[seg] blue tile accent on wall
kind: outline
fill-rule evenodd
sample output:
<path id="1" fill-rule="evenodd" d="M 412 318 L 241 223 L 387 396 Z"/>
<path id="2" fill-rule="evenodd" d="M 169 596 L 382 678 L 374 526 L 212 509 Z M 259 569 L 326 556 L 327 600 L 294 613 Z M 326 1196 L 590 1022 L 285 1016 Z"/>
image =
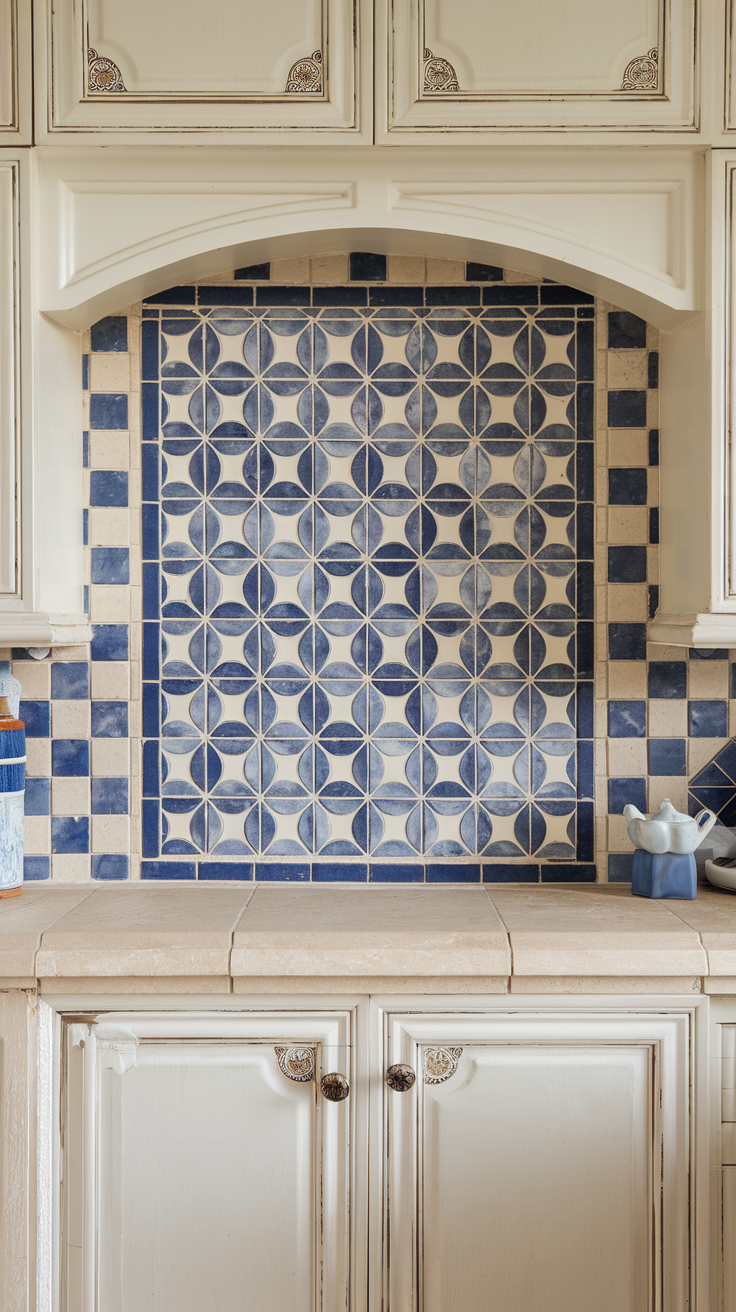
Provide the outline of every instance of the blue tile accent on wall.
<path id="1" fill-rule="evenodd" d="M 116 547 L 91 547 L 91 579 L 93 584 L 123 585 L 130 583 L 129 556 L 129 549 Z"/>
<path id="2" fill-rule="evenodd" d="M 617 853 L 609 854 L 608 861 L 608 879 L 609 883 L 630 883 L 632 879 L 634 854 L 632 853 Z"/>
<path id="3" fill-rule="evenodd" d="M 89 391 L 89 355 L 86 353 L 82 353 L 82 387 L 83 391 Z"/>
<path id="4" fill-rule="evenodd" d="M 91 861 L 91 873 L 93 879 L 112 880 L 125 880 L 129 878 L 129 856 L 122 854 L 93 854 Z"/>
<path id="5" fill-rule="evenodd" d="M 83 533 L 83 545 L 85 546 L 89 545 L 89 509 L 85 508 L 82 513 Z"/>
<path id="6" fill-rule="evenodd" d="M 127 625 L 119 624 L 92 624 L 91 659 L 95 661 L 123 661 L 129 659 L 129 641 Z"/>
<path id="7" fill-rule="evenodd" d="M 89 698 L 89 663 L 85 661 L 64 662 L 51 661 L 51 700 L 85 700 Z"/>
<path id="8" fill-rule="evenodd" d="M 371 866 L 370 874 L 371 882 L 405 883 L 410 882 L 424 882 L 424 866 L 406 863 L 401 864 L 382 862 Z"/>
<path id="9" fill-rule="evenodd" d="M 608 582 L 632 583 L 647 582 L 647 546 L 639 545 L 625 546 L 608 546 Z"/>
<path id="10" fill-rule="evenodd" d="M 89 742 L 85 740 L 78 740 L 57 738 L 52 741 L 52 775 L 62 777 L 88 777 L 90 772 L 90 761 Z"/>
<path id="11" fill-rule="evenodd" d="M 104 777 L 102 778 L 93 778 L 91 782 L 91 814 L 96 815 L 106 814 L 111 815 L 129 814 L 129 779 L 121 777 Z"/>
<path id="12" fill-rule="evenodd" d="M 90 397 L 90 430 L 126 430 L 128 426 L 128 399 L 127 394 L 108 394 L 91 392 Z"/>
<path id="13" fill-rule="evenodd" d="M 650 662 L 648 668 L 648 696 L 652 699 L 684 699 L 687 695 L 687 666 L 685 661 L 664 662 L 655 660 Z"/>
<path id="14" fill-rule="evenodd" d="M 608 392 L 608 426 L 616 428 L 646 428 L 646 390 L 623 389 Z"/>
<path id="15" fill-rule="evenodd" d="M 321 862 L 312 864 L 311 869 L 312 882 L 332 882 L 337 881 L 366 882 L 368 875 L 368 864 L 355 864 L 344 862 Z"/>
<path id="16" fill-rule="evenodd" d="M 608 777 L 608 813 L 614 815 L 623 814 L 624 805 L 633 804 L 645 813 L 647 809 L 647 781 L 645 777 Z"/>
<path id="17" fill-rule="evenodd" d="M 659 507 L 652 507 L 649 511 L 649 543 L 653 545 L 659 544 Z"/>
<path id="18" fill-rule="evenodd" d="M 97 507 L 128 507 L 128 473 L 121 471 L 93 470 L 90 475 L 90 506 Z"/>
<path id="19" fill-rule="evenodd" d="M 92 737 L 109 738 L 124 738 L 128 736 L 128 703 L 121 701 L 100 701 L 92 701 L 91 708 L 91 727 Z"/>
<path id="20" fill-rule="evenodd" d="M 565 864 L 546 864 L 541 866 L 541 883 L 594 883 L 596 879 L 596 864 L 569 865 Z"/>
<path id="21" fill-rule="evenodd" d="M 608 645 L 609 660 L 646 660 L 646 624 L 635 622 L 613 622 L 608 625 L 609 640 Z"/>
<path id="22" fill-rule="evenodd" d="M 728 705 L 726 700 L 694 700 L 689 702 L 689 733 L 691 737 L 726 737 L 728 730 Z"/>
<path id="23" fill-rule="evenodd" d="M 608 702 L 608 736 L 615 738 L 646 737 L 646 702 L 642 700 L 621 700 Z"/>
<path id="24" fill-rule="evenodd" d="M 349 257 L 349 274 L 351 281 L 385 281 L 387 274 L 387 259 L 385 255 L 362 252 L 352 252 Z"/>
<path id="25" fill-rule="evenodd" d="M 83 442 L 83 468 L 89 468 L 89 433 L 86 429 L 82 434 Z"/>
<path id="26" fill-rule="evenodd" d="M 653 429 L 649 431 L 648 444 L 648 462 L 650 467 L 659 467 L 659 430 Z"/>
<path id="27" fill-rule="evenodd" d="M 251 881 L 254 877 L 254 868 L 252 863 L 240 862 L 199 861 L 197 871 L 197 879 Z"/>
<path id="28" fill-rule="evenodd" d="M 50 738 L 50 702 L 46 700 L 42 701 L 20 700 L 19 715 L 24 724 L 27 738 Z"/>
<path id="29" fill-rule="evenodd" d="M 141 864 L 141 879 L 171 880 L 196 879 L 196 867 L 194 862 L 188 861 L 174 861 L 170 862 L 143 860 Z"/>
<path id="30" fill-rule="evenodd" d="M 539 883 L 541 877 L 540 872 L 541 868 L 539 864 L 527 864 L 523 863 L 507 864 L 499 862 L 492 865 L 483 865 L 482 870 L 482 876 L 483 882 L 516 883 Z"/>
<path id="31" fill-rule="evenodd" d="M 665 739 L 650 738 L 648 744 L 649 775 L 659 776 L 663 775 L 674 776 L 686 774 L 686 739 L 669 738 Z"/>
<path id="32" fill-rule="evenodd" d="M 613 468 L 608 470 L 609 505 L 647 505 L 647 468 Z"/>
<path id="33" fill-rule="evenodd" d="M 264 263 L 243 267 L 235 271 L 233 276 L 237 279 L 242 279 L 250 281 L 266 281 L 270 280 L 271 272 L 271 265 L 269 261 Z"/>
<path id="34" fill-rule="evenodd" d="M 24 856 L 23 867 L 23 873 L 24 881 L 33 881 L 50 879 L 50 869 L 51 859 L 49 855 L 31 855 L 29 854 Z"/>
<path id="35" fill-rule="evenodd" d="M 502 282 L 503 278 L 503 269 L 485 264 L 470 261 L 466 263 L 466 281 L 483 283 L 492 282 Z"/>
<path id="36" fill-rule="evenodd" d="M 608 316 L 608 349 L 640 349 L 646 347 L 646 322 L 634 314 L 624 311 L 609 311 Z"/>
<path id="37" fill-rule="evenodd" d="M 25 783 L 24 811 L 25 815 L 50 815 L 50 779 L 42 777 L 27 777 Z"/>
<path id="38" fill-rule="evenodd" d="M 108 316 L 93 324 L 90 331 L 91 347 L 92 352 L 127 352 L 128 348 L 127 327 L 127 318 L 123 316 Z"/>
<path id="39" fill-rule="evenodd" d="M 51 825 L 52 839 L 52 853 L 67 854 L 89 853 L 89 817 L 85 816 L 77 817 L 52 817 Z"/>

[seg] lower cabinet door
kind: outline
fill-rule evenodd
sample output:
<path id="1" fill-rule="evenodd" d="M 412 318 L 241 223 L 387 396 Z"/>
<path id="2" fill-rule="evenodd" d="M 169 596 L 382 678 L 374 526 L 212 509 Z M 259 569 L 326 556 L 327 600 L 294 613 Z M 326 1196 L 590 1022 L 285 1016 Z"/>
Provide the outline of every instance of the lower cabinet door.
<path id="1" fill-rule="evenodd" d="M 349 1303 L 350 1129 L 352 1096 L 331 1102 L 320 1090 L 321 1075 L 336 1073 L 345 1079 L 331 1082 L 340 1095 L 351 1082 L 350 1014 L 293 1013 L 289 1015 L 111 1013 L 87 1024 L 69 1019 L 63 1034 L 61 1274 L 64 1312 L 226 1312 L 248 1309 L 280 1312 L 344 1312 Z"/>
<path id="2" fill-rule="evenodd" d="M 688 1303 L 689 1060 L 686 1016 L 496 1015 L 391 1015 L 383 1019 L 388 1082 L 384 1090 L 384 1303 L 390 1312 L 646 1312 L 683 1312 Z"/>

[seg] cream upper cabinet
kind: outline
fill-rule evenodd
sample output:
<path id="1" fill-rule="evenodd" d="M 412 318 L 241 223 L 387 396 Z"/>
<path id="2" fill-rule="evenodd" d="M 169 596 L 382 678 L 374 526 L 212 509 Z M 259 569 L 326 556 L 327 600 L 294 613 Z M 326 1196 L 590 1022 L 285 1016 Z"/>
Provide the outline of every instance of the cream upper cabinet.
<path id="1" fill-rule="evenodd" d="M 0 0 L 0 144 L 29 144 L 31 139 L 32 108 L 31 101 L 31 67 L 32 61 L 31 38 L 31 9 L 26 0 Z"/>
<path id="2" fill-rule="evenodd" d="M 460 132 L 473 140 L 505 130 L 637 130 L 695 130 L 695 0 L 562 0 L 554 5 L 534 0 L 380 0 L 377 12 L 378 68 L 380 78 L 379 135 L 418 141 L 430 133 Z"/>
<path id="3" fill-rule="evenodd" d="M 688 1201 L 690 1158 L 688 1034 L 686 1017 L 582 1014 L 562 1016 L 390 1015 L 385 1018 L 388 1069 L 407 1066 L 417 1074 L 413 1088 L 385 1092 L 385 1174 L 384 1291 L 386 1312 L 486 1312 L 497 1308 L 509 1312 L 649 1312 L 654 1308 L 685 1312 L 690 1298 Z"/>
<path id="4" fill-rule="evenodd" d="M 370 56 L 371 34 L 368 19 L 351 0 L 271 0 L 262 6 L 238 0 L 142 0 L 37 0 L 37 115 L 42 140 L 61 134 L 103 134 L 122 141 L 185 132 L 235 135 L 249 141 L 260 134 L 282 138 L 309 130 L 313 138 L 360 134 L 360 59 Z"/>

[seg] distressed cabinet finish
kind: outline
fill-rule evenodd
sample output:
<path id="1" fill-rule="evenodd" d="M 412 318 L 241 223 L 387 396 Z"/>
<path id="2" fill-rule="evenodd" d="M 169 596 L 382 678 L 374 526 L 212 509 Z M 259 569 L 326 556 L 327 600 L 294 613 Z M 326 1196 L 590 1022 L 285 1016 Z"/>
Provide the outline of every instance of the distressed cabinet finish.
<path id="1" fill-rule="evenodd" d="M 581 1014 L 564 1016 L 386 1015 L 384 1023 L 389 1062 L 411 1066 L 418 1077 L 410 1092 L 385 1092 L 385 1257 L 385 1295 L 388 1312 L 486 1312 L 490 1309 L 521 1312 L 542 1307 L 547 1312 L 642 1312 L 657 1308 L 683 1312 L 689 1301 L 689 1184 L 688 1029 L 686 1017 Z"/>
<path id="2" fill-rule="evenodd" d="M 31 36 L 31 5 L 25 0 L 0 0 L 0 145 L 10 144 L 15 145 L 27 144 L 31 142 L 32 97 L 31 74 L 32 57 Z"/>
<path id="3" fill-rule="evenodd" d="M 60 1279 L 64 1312 L 137 1312 L 200 1312 L 205 1308 L 267 1307 L 274 1312 L 340 1312 L 349 1302 L 349 1167 L 351 1099 L 331 1103 L 320 1093 L 320 1075 L 337 1071 L 351 1082 L 349 1014 L 247 1015 L 138 1013 L 64 1022 L 60 1039 L 66 1075 L 61 1110 L 63 1126 Z"/>
<path id="4" fill-rule="evenodd" d="M 236 0 L 127 0 L 123 5 L 114 0 L 46 1 L 38 5 L 40 23 L 36 42 L 39 126 L 53 139 L 56 134 L 91 134 L 96 143 L 104 133 L 119 141 L 135 134 L 169 136 L 171 132 L 242 134 L 245 140 L 260 132 L 280 137 L 309 130 L 314 136 L 356 134 L 360 126 L 358 108 L 361 34 L 359 9 L 348 0 L 272 0 L 266 5 L 245 4 Z"/>
<path id="5" fill-rule="evenodd" d="M 695 16 L 692 0 L 622 0 L 613 6 L 604 0 L 569 0 L 563 7 L 522 0 L 512 5 L 502 0 L 381 0 L 377 14 L 377 38 L 386 42 L 377 64 L 384 79 L 387 109 L 381 128 L 404 138 L 423 139 L 430 133 L 464 132 L 472 139 L 503 130 L 690 129 L 696 126 L 695 77 Z"/>

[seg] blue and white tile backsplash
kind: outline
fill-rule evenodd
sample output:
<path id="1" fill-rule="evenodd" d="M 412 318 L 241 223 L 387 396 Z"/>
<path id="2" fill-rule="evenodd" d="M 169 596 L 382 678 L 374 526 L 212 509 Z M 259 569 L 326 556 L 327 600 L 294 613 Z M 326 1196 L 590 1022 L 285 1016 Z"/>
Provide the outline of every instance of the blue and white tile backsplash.
<path id="1" fill-rule="evenodd" d="M 352 253 L 252 267 L 210 286 L 174 288 L 92 327 L 84 360 L 87 597 L 95 640 L 38 662 L 14 651 L 28 733 L 26 878 L 227 878 L 397 880 L 587 880 L 631 877 L 622 807 L 629 800 L 652 810 L 666 793 L 682 809 L 699 806 L 703 788 L 717 788 L 726 821 L 736 793 L 722 767 L 735 707 L 728 654 L 646 647 L 646 620 L 657 604 L 658 427 L 656 334 L 641 320 L 578 292 L 486 266 Z"/>

